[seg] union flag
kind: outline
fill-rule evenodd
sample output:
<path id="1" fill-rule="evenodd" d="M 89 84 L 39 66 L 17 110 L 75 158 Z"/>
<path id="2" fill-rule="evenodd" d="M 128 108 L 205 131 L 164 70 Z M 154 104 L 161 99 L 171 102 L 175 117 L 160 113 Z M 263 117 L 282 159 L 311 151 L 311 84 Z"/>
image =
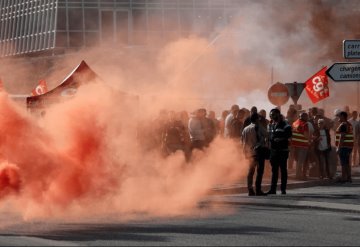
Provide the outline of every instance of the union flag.
<path id="1" fill-rule="evenodd" d="M 31 95 L 34 96 L 40 95 L 46 93 L 48 91 L 47 86 L 47 84 L 45 80 L 40 80 L 38 85 L 33 89 Z"/>
<path id="2" fill-rule="evenodd" d="M 305 89 L 309 97 L 314 104 L 328 97 L 329 97 L 329 93 L 328 80 L 326 73 L 327 68 L 326 66 L 309 78 L 305 83 Z"/>

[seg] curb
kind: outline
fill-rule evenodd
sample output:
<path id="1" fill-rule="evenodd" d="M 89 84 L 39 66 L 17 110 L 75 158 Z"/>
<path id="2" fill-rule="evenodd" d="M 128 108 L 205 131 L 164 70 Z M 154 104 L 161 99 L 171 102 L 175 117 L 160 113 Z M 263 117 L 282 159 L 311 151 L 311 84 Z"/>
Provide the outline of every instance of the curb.
<path id="1" fill-rule="evenodd" d="M 360 206 L 355 204 L 345 204 L 324 202 L 308 201 L 298 201 L 284 200 L 283 202 L 279 201 L 271 201 L 270 197 L 264 200 L 255 202 L 256 201 L 248 201 L 230 200 L 224 199 L 216 200 L 209 200 L 202 202 L 202 206 L 209 205 L 218 205 L 241 206 L 239 205 L 248 206 L 261 206 L 281 208 L 301 209 L 324 210 L 333 212 L 352 213 L 360 214 Z"/>
<path id="2" fill-rule="evenodd" d="M 315 179 L 317 180 L 299 181 L 291 182 L 287 184 L 287 189 L 294 189 L 311 187 L 318 186 L 324 186 L 336 184 L 334 180 L 319 180 Z M 210 191 L 210 195 L 225 195 L 236 194 L 247 193 L 248 191 L 247 186 L 244 185 L 242 186 L 227 187 L 221 188 L 217 188 L 213 189 Z M 261 187 L 264 191 L 268 191 L 270 188 L 270 184 L 265 184 Z"/>

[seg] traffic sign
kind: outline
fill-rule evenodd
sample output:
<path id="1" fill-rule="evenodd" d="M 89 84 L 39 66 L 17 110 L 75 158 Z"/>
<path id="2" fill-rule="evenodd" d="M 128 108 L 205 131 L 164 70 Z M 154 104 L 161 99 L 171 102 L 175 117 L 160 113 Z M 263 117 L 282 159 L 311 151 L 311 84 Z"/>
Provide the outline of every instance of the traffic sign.
<path id="1" fill-rule="evenodd" d="M 299 98 L 305 87 L 305 83 L 299 83 L 295 82 L 293 83 L 285 83 L 285 85 L 288 89 L 290 97 L 291 97 L 294 102 L 295 106 L 296 105 Z"/>
<path id="2" fill-rule="evenodd" d="M 279 106 L 286 104 L 290 97 L 288 89 L 283 83 L 277 82 L 269 88 L 268 93 L 268 98 L 270 102 L 274 105 Z"/>
<path id="3" fill-rule="evenodd" d="M 338 82 L 345 81 L 360 81 L 360 63 L 334 63 L 326 72 L 327 76 L 331 78 L 334 81 L 340 81 Z"/>
<path id="4" fill-rule="evenodd" d="M 344 40 L 343 43 L 343 55 L 345 59 L 359 59 L 360 57 L 360 40 Z"/>

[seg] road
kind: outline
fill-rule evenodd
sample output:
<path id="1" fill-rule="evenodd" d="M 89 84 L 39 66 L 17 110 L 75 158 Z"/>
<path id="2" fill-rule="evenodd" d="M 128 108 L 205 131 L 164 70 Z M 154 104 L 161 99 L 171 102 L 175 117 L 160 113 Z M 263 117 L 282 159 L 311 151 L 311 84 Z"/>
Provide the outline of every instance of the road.
<path id="1" fill-rule="evenodd" d="M 0 244 L 9 246 L 20 245 L 36 245 L 40 246 L 49 245 L 54 246 L 58 245 L 119 246 L 164 246 L 205 246 L 257 245 L 268 246 L 292 245 L 301 246 L 324 245 L 331 246 L 358 245 L 360 241 L 359 227 L 360 219 L 360 180 L 356 180 L 353 184 L 324 186 L 289 190 L 286 196 L 279 195 L 269 196 L 265 198 L 250 198 L 243 194 L 228 196 L 222 196 L 222 203 L 218 204 L 218 213 L 208 214 L 212 204 L 204 203 L 200 211 L 191 217 L 179 217 L 168 219 L 162 219 L 140 220 L 128 222 L 101 221 L 87 222 L 25 222 L 18 219 L 12 223 L 8 215 L 0 214 L 0 220 L 8 223 L 0 229 Z M 209 201 L 220 203 L 221 196 L 210 196 Z M 351 210 L 344 205 L 352 205 L 356 210 Z M 327 208 L 327 205 L 337 205 L 337 208 Z M 318 207 L 310 207 L 311 203 L 317 203 Z"/>

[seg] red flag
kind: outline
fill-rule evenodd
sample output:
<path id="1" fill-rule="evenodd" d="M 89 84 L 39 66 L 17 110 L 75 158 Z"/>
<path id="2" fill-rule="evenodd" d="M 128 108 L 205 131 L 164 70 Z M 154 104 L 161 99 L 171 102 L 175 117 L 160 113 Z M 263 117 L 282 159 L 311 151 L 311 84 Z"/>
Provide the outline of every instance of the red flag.
<path id="1" fill-rule="evenodd" d="M 39 85 L 35 87 L 32 91 L 32 96 L 35 96 L 43 94 L 47 92 L 48 91 L 47 86 L 47 84 L 45 80 L 40 80 L 39 83 Z"/>
<path id="2" fill-rule="evenodd" d="M 312 102 L 315 103 L 328 97 L 329 97 L 328 79 L 325 72 L 326 72 L 327 68 L 328 67 L 324 67 L 305 82 L 305 88 L 308 95 Z"/>

